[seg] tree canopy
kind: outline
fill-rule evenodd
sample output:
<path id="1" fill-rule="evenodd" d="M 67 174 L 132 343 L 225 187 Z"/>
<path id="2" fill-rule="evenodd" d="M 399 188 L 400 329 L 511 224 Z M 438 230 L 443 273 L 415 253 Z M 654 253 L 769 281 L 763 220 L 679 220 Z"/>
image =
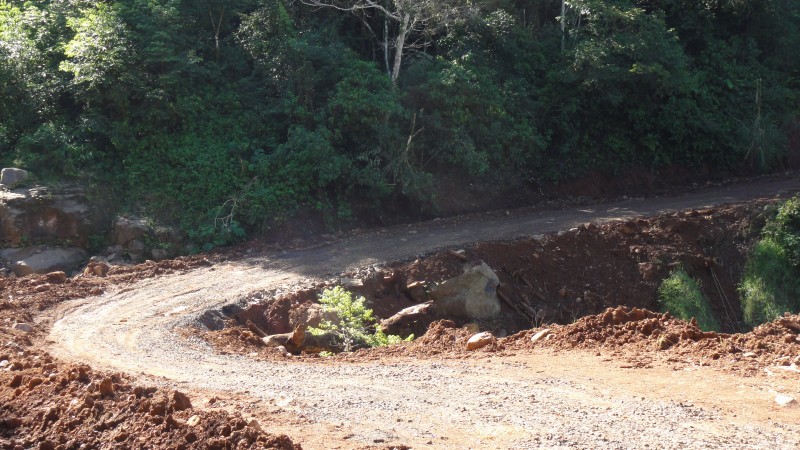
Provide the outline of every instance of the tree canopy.
<path id="1" fill-rule="evenodd" d="M 220 242 L 263 230 L 302 209 L 323 211 L 335 221 L 361 214 L 377 217 L 398 205 L 432 205 L 436 177 L 443 174 L 486 183 L 525 183 L 529 180 L 568 180 L 596 170 L 611 174 L 635 167 L 653 171 L 678 166 L 702 172 L 753 173 L 785 167 L 792 130 L 797 128 L 800 63 L 800 1 L 756 0 L 501 0 L 476 2 L 465 0 L 236 0 L 0 1 L 0 162 L 25 167 L 41 178 L 76 178 L 125 193 L 126 207 L 144 208 L 165 220 L 180 224 L 199 242 Z M 223 236 L 212 220 L 233 203 L 240 206 Z"/>

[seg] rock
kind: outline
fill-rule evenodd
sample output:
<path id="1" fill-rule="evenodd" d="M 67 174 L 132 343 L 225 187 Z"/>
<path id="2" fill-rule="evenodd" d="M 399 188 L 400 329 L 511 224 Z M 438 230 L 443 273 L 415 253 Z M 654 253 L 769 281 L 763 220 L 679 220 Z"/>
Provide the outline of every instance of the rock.
<path id="1" fill-rule="evenodd" d="M 57 187 L 38 187 L 31 189 L 17 189 L 10 191 L 0 191 L 0 240 L 8 245 L 19 245 L 24 239 L 33 242 L 72 242 L 77 246 L 86 245 L 89 236 L 106 234 L 109 221 L 109 205 L 102 203 L 90 203 L 83 188 L 75 185 L 66 185 Z"/>
<path id="2" fill-rule="evenodd" d="M 114 389 L 113 382 L 111 378 L 106 378 L 101 381 L 99 387 L 99 391 L 101 396 L 108 397 L 114 395 Z"/>
<path id="3" fill-rule="evenodd" d="M 499 279 L 488 265 L 482 263 L 479 265 L 467 268 L 463 275 L 447 280 L 431 289 L 429 294 L 433 301 L 432 307 L 433 311 L 439 314 L 470 320 L 491 318 L 497 316 L 500 312 L 500 303 L 495 291 L 499 283 Z"/>
<path id="4" fill-rule="evenodd" d="M 259 423 L 255 418 L 250 418 L 247 423 L 247 427 L 248 427 L 257 431 L 263 431 Z"/>
<path id="5" fill-rule="evenodd" d="M 757 353 L 753 352 L 746 352 L 741 355 L 744 357 L 749 358 L 753 358 L 757 357 Z"/>
<path id="6" fill-rule="evenodd" d="M 103 277 L 107 276 L 107 274 L 111 267 L 108 263 L 104 262 L 90 262 L 84 270 L 82 274 L 86 277 L 96 276 L 99 277 Z"/>
<path id="7" fill-rule="evenodd" d="M 134 239 L 127 243 L 126 249 L 129 255 L 135 259 L 142 259 L 145 255 L 147 249 L 146 245 L 142 240 Z"/>
<path id="8" fill-rule="evenodd" d="M 152 249 L 151 251 L 151 255 L 153 259 L 157 261 L 167 259 L 168 255 L 167 251 L 162 249 Z"/>
<path id="9" fill-rule="evenodd" d="M 356 278 L 343 278 L 339 280 L 341 281 L 340 282 L 343 287 L 350 288 L 359 288 L 364 286 L 364 282 L 360 279 Z"/>
<path id="10" fill-rule="evenodd" d="M 45 381 L 41 378 L 39 377 L 33 377 L 28 381 L 27 386 L 30 389 L 32 389 L 39 385 L 43 383 Z"/>
<path id="11" fill-rule="evenodd" d="M 142 238 L 146 235 L 152 232 L 152 229 L 146 220 L 138 217 L 119 217 L 113 221 L 112 242 L 123 247 L 127 246 L 131 241 Z"/>
<path id="12" fill-rule="evenodd" d="M 633 235 L 637 233 L 636 223 L 632 221 L 629 221 L 624 223 L 619 226 L 619 229 L 622 234 L 629 235 Z"/>
<path id="13" fill-rule="evenodd" d="M 29 256 L 14 261 L 11 267 L 12 271 L 18 276 L 26 276 L 34 273 L 39 274 L 45 274 L 56 271 L 70 271 L 77 267 L 80 263 L 86 259 L 86 253 L 82 249 L 76 248 L 57 248 L 41 250 L 42 249 L 36 246 L 38 253 L 35 251 Z M 15 254 L 14 258 L 27 255 L 31 252 L 22 252 Z"/>
<path id="14" fill-rule="evenodd" d="M 32 326 L 26 323 L 24 323 L 18 322 L 13 324 L 12 328 L 19 331 L 26 332 L 30 332 L 33 330 Z"/>
<path id="15" fill-rule="evenodd" d="M 61 284 L 67 281 L 67 274 L 63 271 L 54 271 L 46 274 L 46 278 L 50 283 L 57 284 Z"/>
<path id="16" fill-rule="evenodd" d="M 334 311 L 325 311 L 320 304 L 313 304 L 304 309 L 300 308 L 290 311 L 290 321 L 289 325 L 293 329 L 300 325 L 304 325 L 308 327 L 316 327 L 318 328 L 323 320 L 334 321 L 338 319 Z"/>
<path id="17" fill-rule="evenodd" d="M 191 401 L 187 395 L 178 391 L 173 391 L 173 408 L 177 411 L 182 411 L 187 409 L 191 409 L 192 407 Z"/>
<path id="18" fill-rule="evenodd" d="M 479 349 L 495 341 L 495 337 L 489 332 L 482 332 L 474 335 L 468 340 L 466 350 L 471 351 Z"/>
<path id="19" fill-rule="evenodd" d="M 546 328 L 539 331 L 535 334 L 533 335 L 531 339 L 531 343 L 535 343 L 539 341 L 547 336 L 551 333 L 551 329 L 547 328 Z"/>
<path id="20" fill-rule="evenodd" d="M 416 303 L 423 303 L 427 301 L 427 292 L 426 287 L 424 282 L 415 281 L 406 285 L 406 291 L 410 299 Z"/>
<path id="21" fill-rule="evenodd" d="M 17 168 L 3 168 L 0 172 L 0 184 L 5 186 L 12 187 L 27 180 L 30 174 L 25 170 Z"/>
<path id="22" fill-rule="evenodd" d="M 191 427 L 197 426 L 200 422 L 200 416 L 196 415 L 192 415 L 186 422 L 188 426 L 193 426 Z"/>
<path id="23" fill-rule="evenodd" d="M 431 302 L 411 306 L 404 309 L 393 315 L 393 316 L 381 321 L 380 326 L 381 331 L 388 335 L 397 335 L 404 337 L 413 334 L 418 337 L 424 334 L 428 326 L 434 319 L 431 313 Z"/>
<path id="24" fill-rule="evenodd" d="M 786 407 L 792 405 L 796 403 L 796 400 L 792 397 L 785 395 L 781 394 L 777 394 L 774 400 L 777 404 L 782 407 Z"/>

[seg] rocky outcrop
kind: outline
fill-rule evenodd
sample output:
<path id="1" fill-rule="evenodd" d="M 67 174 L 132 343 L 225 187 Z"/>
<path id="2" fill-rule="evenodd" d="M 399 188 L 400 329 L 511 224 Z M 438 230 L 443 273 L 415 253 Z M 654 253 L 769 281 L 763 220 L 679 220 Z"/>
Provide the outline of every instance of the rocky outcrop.
<path id="1" fill-rule="evenodd" d="M 108 253 L 117 253 L 117 247 L 120 253 L 127 253 L 135 262 L 148 257 L 158 260 L 173 256 L 175 251 L 182 241 L 182 237 L 178 231 L 173 228 L 152 226 L 147 219 L 131 216 L 127 217 L 119 217 L 114 220 L 111 235 L 112 246 Z"/>
<path id="2" fill-rule="evenodd" d="M 85 191 L 78 186 L 63 186 L 59 187 L 38 187 L 27 189 L 0 190 L 0 243 L 11 246 L 29 243 L 69 244 L 80 247 L 86 246 L 89 236 L 104 235 L 110 222 L 110 217 L 103 205 L 90 202 Z"/>
<path id="3" fill-rule="evenodd" d="M 0 257 L 11 269 L 18 276 L 24 276 L 32 274 L 47 274 L 57 271 L 69 272 L 78 268 L 81 263 L 86 260 L 87 256 L 86 252 L 81 249 L 75 248 L 49 248 L 42 246 L 37 246 L 18 249 L 5 249 L 0 252 Z"/>
<path id="4" fill-rule="evenodd" d="M 13 187 L 27 180 L 30 174 L 25 170 L 17 168 L 3 168 L 0 172 L 0 185 L 8 187 Z"/>
<path id="5" fill-rule="evenodd" d="M 465 273 L 457 277 L 445 281 L 430 289 L 429 296 L 433 301 L 432 308 L 435 313 L 447 317 L 452 317 L 470 320 L 490 319 L 500 314 L 500 304 L 496 290 L 499 283 L 499 278 L 487 264 L 482 263 L 465 269 Z"/>

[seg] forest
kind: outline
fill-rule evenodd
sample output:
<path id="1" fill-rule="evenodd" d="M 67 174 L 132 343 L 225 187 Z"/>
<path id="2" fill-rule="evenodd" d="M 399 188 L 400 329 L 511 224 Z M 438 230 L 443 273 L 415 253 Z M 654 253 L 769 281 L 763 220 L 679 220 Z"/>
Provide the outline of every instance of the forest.
<path id="1" fill-rule="evenodd" d="M 748 175 L 790 168 L 793 136 L 797 135 L 800 85 L 800 2 L 793 0 L 240 0 L 0 1 L 0 164 L 28 169 L 40 181 L 69 180 L 86 184 L 100 195 L 115 197 L 123 208 L 181 227 L 194 242 L 219 245 L 262 232 L 302 211 L 313 211 L 332 223 L 379 217 L 398 209 L 436 210 L 435 181 L 445 176 L 473 183 L 519 186 L 576 179 L 592 171 L 615 175 L 632 168 L 655 172 L 674 166 L 709 175 Z"/>

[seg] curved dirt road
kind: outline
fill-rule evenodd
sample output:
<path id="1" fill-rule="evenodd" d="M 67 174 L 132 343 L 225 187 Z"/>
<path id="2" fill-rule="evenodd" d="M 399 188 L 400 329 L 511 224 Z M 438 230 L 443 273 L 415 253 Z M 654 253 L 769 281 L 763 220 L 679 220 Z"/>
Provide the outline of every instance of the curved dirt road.
<path id="1" fill-rule="evenodd" d="M 52 353 L 62 358 L 129 373 L 201 395 L 233 396 L 240 400 L 236 408 L 257 411 L 266 429 L 287 433 L 306 448 L 348 448 L 370 445 L 404 444 L 420 448 L 800 448 L 800 408 L 777 409 L 771 400 L 778 391 L 799 397 L 798 379 L 740 379 L 701 368 L 676 373 L 664 368 L 628 370 L 595 356 L 538 351 L 510 357 L 462 360 L 395 360 L 367 363 L 327 364 L 256 362 L 243 356 L 217 354 L 204 341 L 181 338 L 177 330 L 196 323 L 202 314 L 237 302 L 253 290 L 275 289 L 353 267 L 406 257 L 476 241 L 506 239 L 567 229 L 581 223 L 646 216 L 677 209 L 694 208 L 800 191 L 800 179 L 796 176 L 704 191 L 682 197 L 631 201 L 572 210 L 513 214 L 507 217 L 470 220 L 452 225 L 434 221 L 370 234 L 318 248 L 271 255 L 259 255 L 185 273 L 146 280 L 99 296 L 63 304 L 50 334 Z"/>

